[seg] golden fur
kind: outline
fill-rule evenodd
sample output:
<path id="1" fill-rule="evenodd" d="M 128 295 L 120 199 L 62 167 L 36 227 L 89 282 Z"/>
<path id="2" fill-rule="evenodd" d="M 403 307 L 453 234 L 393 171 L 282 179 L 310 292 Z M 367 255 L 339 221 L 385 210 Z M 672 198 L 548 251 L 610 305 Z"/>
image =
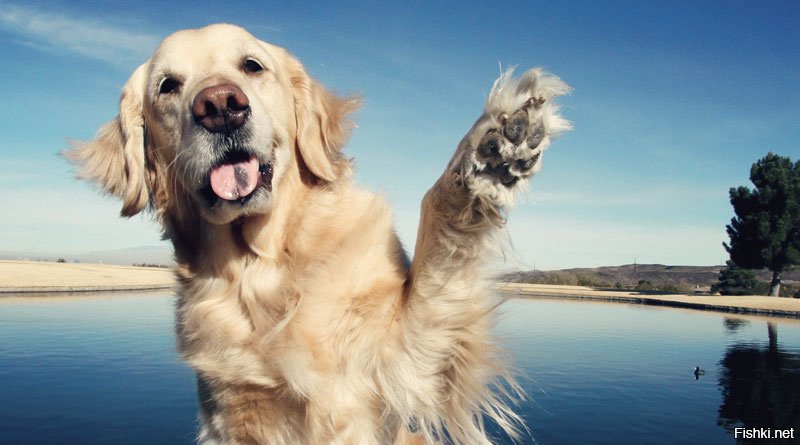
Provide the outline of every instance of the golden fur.
<path id="1" fill-rule="evenodd" d="M 314 444 L 489 443 L 482 424 L 485 415 L 513 434 L 518 419 L 501 400 L 507 374 L 503 359 L 490 334 L 493 303 L 482 275 L 484 258 L 514 199 L 538 167 L 551 135 L 569 129 L 551 98 L 568 90 L 557 78 L 532 69 L 517 80 L 506 74 L 496 82 L 483 115 L 460 144 L 448 168 L 425 197 L 413 262 L 409 264 L 394 232 L 391 211 L 382 198 L 353 185 L 350 162 L 340 152 L 352 128 L 346 116 L 358 107 L 358 99 L 336 97 L 307 75 L 302 65 L 284 50 L 260 41 L 233 25 L 214 25 L 198 30 L 181 31 L 165 39 L 151 59 L 136 70 L 124 88 L 118 117 L 100 130 L 96 138 L 65 153 L 80 167 L 78 175 L 123 200 L 122 216 L 134 215 L 149 205 L 174 247 L 179 290 L 176 321 L 180 352 L 198 374 L 203 443 L 250 444 Z M 274 170 L 249 201 L 205 203 L 198 190 L 212 164 L 220 162 L 216 142 L 230 136 L 209 136 L 187 113 L 201 89 L 224 83 L 236 85 L 250 99 L 250 114 L 242 134 L 249 154 Z M 517 146 L 502 139 L 496 151 L 484 142 L 492 134 L 514 135 L 505 124 L 521 118 L 528 138 Z"/>

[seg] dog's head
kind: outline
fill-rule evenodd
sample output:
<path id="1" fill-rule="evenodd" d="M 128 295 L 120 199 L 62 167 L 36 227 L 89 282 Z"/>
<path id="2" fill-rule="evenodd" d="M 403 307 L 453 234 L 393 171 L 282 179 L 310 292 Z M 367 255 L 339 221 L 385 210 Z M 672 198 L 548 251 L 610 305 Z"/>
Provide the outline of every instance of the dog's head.
<path id="1" fill-rule="evenodd" d="M 285 177 L 294 175 L 308 183 L 324 183 L 334 181 L 344 173 L 348 163 L 340 151 L 349 134 L 347 115 L 358 107 L 358 100 L 337 98 L 308 76 L 301 64 L 283 49 L 260 41 L 239 27 L 219 24 L 195 30 L 178 31 L 162 42 L 150 60 L 137 68 L 123 89 L 118 117 L 100 130 L 93 141 L 77 145 L 65 155 L 80 166 L 79 177 L 98 183 L 104 191 L 123 199 L 123 216 L 135 215 L 149 204 L 161 215 L 179 207 L 200 216 L 211 224 L 226 224 L 241 217 L 269 213 L 281 193 L 281 185 Z"/>

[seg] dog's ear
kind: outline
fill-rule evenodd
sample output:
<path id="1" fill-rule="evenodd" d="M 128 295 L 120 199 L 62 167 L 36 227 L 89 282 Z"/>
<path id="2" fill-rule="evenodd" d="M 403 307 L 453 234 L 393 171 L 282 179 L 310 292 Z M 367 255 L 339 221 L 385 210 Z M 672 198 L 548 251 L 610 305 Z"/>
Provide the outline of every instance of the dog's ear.
<path id="1" fill-rule="evenodd" d="M 348 115 L 360 107 L 362 101 L 357 97 L 339 97 L 330 92 L 309 76 L 300 62 L 289 56 L 290 80 L 293 91 L 295 112 L 297 123 L 297 147 L 303 163 L 313 175 L 325 181 L 331 182 L 341 175 L 342 171 L 347 166 L 347 162 L 340 150 L 348 140 L 353 124 L 348 119 Z"/>
<path id="2" fill-rule="evenodd" d="M 129 217 L 141 212 L 148 203 L 148 191 L 145 180 L 145 132 L 143 110 L 143 103 L 147 69 L 147 63 L 137 68 L 125 85 L 120 100 L 118 116 L 99 130 L 93 140 L 88 142 L 72 142 L 72 149 L 63 152 L 64 156 L 78 166 L 77 177 L 98 184 L 104 192 L 116 196 L 123 201 L 121 216 Z"/>

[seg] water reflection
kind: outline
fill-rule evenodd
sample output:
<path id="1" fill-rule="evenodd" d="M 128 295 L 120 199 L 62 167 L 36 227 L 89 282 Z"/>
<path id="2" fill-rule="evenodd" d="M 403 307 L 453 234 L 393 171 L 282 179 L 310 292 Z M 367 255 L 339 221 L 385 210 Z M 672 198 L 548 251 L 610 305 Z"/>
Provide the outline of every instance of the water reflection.
<path id="1" fill-rule="evenodd" d="M 751 323 L 749 321 L 739 318 L 724 317 L 723 324 L 726 330 L 732 333 L 734 333 L 747 326 Z"/>
<path id="2" fill-rule="evenodd" d="M 550 445 L 731 445 L 735 426 L 773 427 L 786 425 L 799 418 L 800 320 L 765 318 L 619 304 L 575 302 L 559 300 L 513 300 L 504 304 L 498 332 L 513 357 L 529 399 L 515 408 L 533 432 L 516 443 Z M 164 293 L 148 294 L 134 293 L 42 298 L 32 296 L 0 298 L 0 444 L 177 445 L 194 443 L 198 403 L 194 372 L 182 363 L 174 346 L 174 297 Z M 690 376 L 695 365 L 707 372 L 697 380 Z M 498 438 L 497 444 L 512 444 Z M 768 328 L 766 321 L 778 323 Z"/>
<path id="3" fill-rule="evenodd" d="M 796 435 L 800 433 L 800 353 L 782 348 L 778 341 L 777 325 L 770 322 L 767 326 L 767 343 L 740 343 L 729 345 L 720 363 L 719 386 L 722 394 L 717 423 L 733 434 L 736 427 L 759 428 L 795 429 Z M 739 438 L 736 443 L 758 444 L 785 443 L 799 443 L 785 440 L 746 440 Z"/>

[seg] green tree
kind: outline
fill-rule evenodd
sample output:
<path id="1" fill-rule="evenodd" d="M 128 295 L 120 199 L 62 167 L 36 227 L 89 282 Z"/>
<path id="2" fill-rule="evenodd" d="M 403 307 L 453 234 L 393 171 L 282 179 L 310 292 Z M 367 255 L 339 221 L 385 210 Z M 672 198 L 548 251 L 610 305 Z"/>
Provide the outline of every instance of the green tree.
<path id="1" fill-rule="evenodd" d="M 653 290 L 654 288 L 653 284 L 648 280 L 642 279 L 637 282 L 636 290 L 645 291 Z"/>
<path id="2" fill-rule="evenodd" d="M 769 292 L 771 296 L 779 296 L 782 272 L 800 263 L 800 162 L 793 164 L 789 158 L 770 153 L 752 165 L 750 173 L 750 179 L 756 188 L 752 190 L 743 186 L 730 189 L 730 200 L 736 215 L 726 227 L 731 243 L 722 243 L 736 266 L 747 269 L 761 269 L 766 268 L 773 272 Z"/>
<path id="3" fill-rule="evenodd" d="M 740 268 L 732 261 L 728 260 L 726 268 L 721 270 L 718 278 L 718 282 L 711 286 L 712 293 L 718 292 L 722 295 L 754 295 L 759 282 L 754 272 L 750 270 Z"/>

